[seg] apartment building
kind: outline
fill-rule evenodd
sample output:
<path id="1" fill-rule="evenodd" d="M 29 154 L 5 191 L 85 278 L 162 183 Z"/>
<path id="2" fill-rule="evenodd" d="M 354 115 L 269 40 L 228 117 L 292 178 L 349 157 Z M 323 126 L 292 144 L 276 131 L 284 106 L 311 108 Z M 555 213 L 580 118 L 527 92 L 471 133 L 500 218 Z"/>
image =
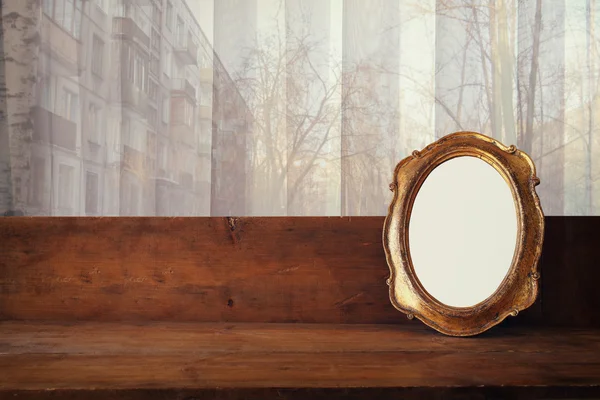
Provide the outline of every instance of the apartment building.
<path id="1" fill-rule="evenodd" d="M 211 196 L 227 197 L 211 189 L 213 180 L 226 182 L 227 174 L 248 175 L 245 145 L 252 117 L 229 75 L 220 62 L 217 74 L 213 66 L 217 59 L 204 33 L 184 0 L 43 0 L 40 19 L 41 38 L 38 71 L 32 119 L 34 127 L 30 166 L 31 177 L 29 186 L 22 191 L 27 215 L 211 215 Z M 224 112 L 213 109 L 213 92 L 226 94 L 234 109 Z M 235 159 L 230 161 L 223 154 L 234 151 Z M 243 192 L 237 194 L 240 204 L 245 204 Z M 226 206 L 227 210 L 243 211 L 238 207 Z M 234 140 L 222 139 L 221 135 L 232 136 Z"/>

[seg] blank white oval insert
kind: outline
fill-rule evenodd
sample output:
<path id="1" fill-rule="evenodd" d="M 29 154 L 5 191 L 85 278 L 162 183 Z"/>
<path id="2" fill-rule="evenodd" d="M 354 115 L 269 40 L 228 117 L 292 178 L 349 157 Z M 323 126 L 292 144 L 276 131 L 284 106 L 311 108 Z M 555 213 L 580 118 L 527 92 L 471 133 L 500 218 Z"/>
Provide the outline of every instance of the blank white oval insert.
<path id="1" fill-rule="evenodd" d="M 425 180 L 415 199 L 409 225 L 409 243 L 411 258 L 416 275 L 427 292 L 443 304 L 456 307 L 468 307 L 484 301 L 494 293 L 505 277 L 510 267 L 516 246 L 517 229 L 517 212 L 510 188 L 498 171 L 486 162 L 478 158 L 465 156 L 451 159 L 437 166 Z"/>

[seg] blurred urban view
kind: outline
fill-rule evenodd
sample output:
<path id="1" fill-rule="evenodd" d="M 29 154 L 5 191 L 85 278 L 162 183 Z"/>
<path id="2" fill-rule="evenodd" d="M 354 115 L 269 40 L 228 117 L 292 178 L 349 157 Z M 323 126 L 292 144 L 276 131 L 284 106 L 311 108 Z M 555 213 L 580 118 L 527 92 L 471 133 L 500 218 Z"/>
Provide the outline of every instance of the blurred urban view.
<path id="1" fill-rule="evenodd" d="M 494 0 L 479 2 L 460 0 L 6 0 L 2 2 L 2 56 L 0 70 L 0 215 L 149 216 L 385 215 L 392 196 L 388 188 L 395 164 L 408 155 L 442 136 L 460 130 L 478 131 L 523 149 L 533 157 L 542 183 L 537 189 L 547 215 L 600 215 L 600 110 L 599 7 L 596 0 Z"/>

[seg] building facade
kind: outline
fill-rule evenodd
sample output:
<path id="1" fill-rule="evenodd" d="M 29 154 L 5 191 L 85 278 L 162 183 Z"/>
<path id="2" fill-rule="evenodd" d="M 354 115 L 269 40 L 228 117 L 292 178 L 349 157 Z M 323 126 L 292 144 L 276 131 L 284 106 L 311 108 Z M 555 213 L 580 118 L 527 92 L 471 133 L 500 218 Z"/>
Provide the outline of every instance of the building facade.
<path id="1" fill-rule="evenodd" d="M 247 175 L 245 157 L 245 135 L 250 134 L 251 116 L 233 81 L 220 63 L 216 74 L 212 64 L 218 59 L 200 26 L 184 0 L 43 0 L 40 11 L 40 42 L 34 104 L 31 110 L 33 133 L 29 157 L 29 179 L 19 179 L 12 191 L 19 198 L 14 201 L 28 215 L 211 215 L 211 196 L 222 197 L 218 192 L 211 191 L 213 180 L 220 180 L 234 168 L 236 173 Z M 237 109 L 226 113 L 213 109 L 213 93 L 226 93 Z M 223 156 L 232 144 L 221 136 L 234 136 L 236 159 L 233 168 Z M 12 155 L 11 162 L 24 154 Z"/>

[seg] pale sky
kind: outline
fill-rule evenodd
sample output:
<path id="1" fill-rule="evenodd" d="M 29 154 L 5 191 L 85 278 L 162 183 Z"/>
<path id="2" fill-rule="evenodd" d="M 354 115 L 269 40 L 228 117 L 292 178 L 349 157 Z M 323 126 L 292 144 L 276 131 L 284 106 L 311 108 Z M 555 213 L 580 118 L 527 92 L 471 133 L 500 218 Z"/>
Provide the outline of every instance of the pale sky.
<path id="1" fill-rule="evenodd" d="M 213 36 L 214 28 L 213 30 L 214 18 L 214 0 L 184 0 L 188 4 L 200 26 L 207 38 L 212 47 L 213 44 Z"/>

